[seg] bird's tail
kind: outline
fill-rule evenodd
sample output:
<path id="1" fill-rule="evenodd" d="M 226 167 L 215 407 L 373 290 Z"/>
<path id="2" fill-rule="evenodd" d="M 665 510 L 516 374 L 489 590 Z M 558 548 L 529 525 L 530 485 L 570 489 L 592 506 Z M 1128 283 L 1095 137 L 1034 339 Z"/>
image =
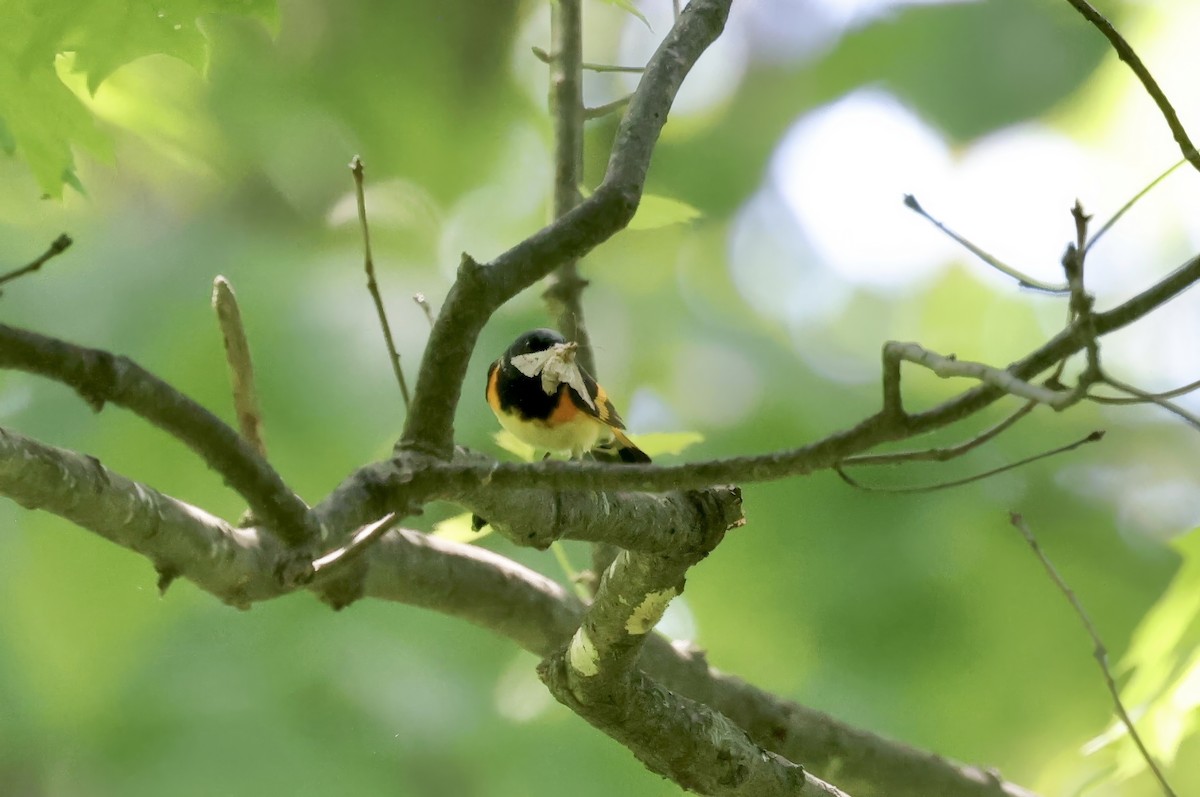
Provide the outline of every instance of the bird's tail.
<path id="1" fill-rule="evenodd" d="M 633 464 L 646 464 L 651 462 L 651 458 L 640 449 L 619 429 L 613 429 L 614 441 L 614 445 L 617 454 L 622 462 Z"/>

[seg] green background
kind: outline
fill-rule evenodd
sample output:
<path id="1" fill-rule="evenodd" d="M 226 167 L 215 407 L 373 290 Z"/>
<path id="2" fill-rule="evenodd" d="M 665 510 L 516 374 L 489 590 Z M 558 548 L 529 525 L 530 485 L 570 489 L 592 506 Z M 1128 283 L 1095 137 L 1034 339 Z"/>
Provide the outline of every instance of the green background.
<path id="1" fill-rule="evenodd" d="M 77 244 L 39 274 L 4 288 L 3 321 L 127 355 L 232 421 L 221 343 L 207 304 L 213 276 L 224 273 L 238 291 L 256 361 L 271 461 L 306 500 L 315 502 L 360 464 L 386 456 L 403 414 L 365 288 L 346 163 L 359 153 L 367 166 L 377 264 L 407 373 L 413 381 L 428 324 L 408 296 L 420 290 L 438 307 L 462 249 L 486 261 L 544 222 L 549 127 L 542 99 L 521 78 L 539 65 L 517 39 L 544 3 L 283 0 L 277 13 L 203 17 L 201 49 L 148 56 L 127 24 L 128 52 L 92 54 L 80 67 L 105 80 L 87 101 L 97 117 L 95 148 L 69 134 L 83 190 L 44 200 L 53 157 L 36 177 L 28 156 L 0 158 L 0 264 L 19 266 L 65 229 Z M 336 615 L 305 594 L 237 612 L 182 582 L 160 600 L 150 564 L 54 517 L 1 502 L 0 519 L 0 792 L 17 795 L 668 795 L 678 791 L 543 694 L 530 656 L 482 630 L 410 607 L 363 601 Z M 844 720 L 954 758 L 990 767 L 1047 794 L 1069 793 L 1104 767 L 1078 749 L 1107 726 L 1112 709 L 1083 631 L 1007 519 L 1021 511 L 1087 606 L 1115 656 L 1171 578 L 1179 559 L 1161 541 L 1128 530 L 1112 503 L 1080 489 L 1084 466 L 1152 465 L 1163 480 L 1189 469 L 1196 449 L 1182 424 L 1148 411 L 1113 412 L 1086 405 L 1061 416 L 1041 408 L 1012 433 L 961 462 L 858 473 L 867 483 L 925 484 L 988 469 L 1105 427 L 1106 442 L 954 491 L 902 496 L 853 491 L 830 473 L 745 488 L 748 521 L 689 576 L 686 602 L 713 666 Z M 795 446 L 853 424 L 878 408 L 877 384 L 828 381 L 799 355 L 805 344 L 741 298 L 729 275 L 727 240 L 733 215 L 763 182 L 774 146 L 798 116 L 865 84 L 893 92 L 959 148 L 996 129 L 1043 116 L 1070 131 L 1069 110 L 1108 61 L 1103 41 L 1061 2 L 1008 0 L 907 9 L 848 34 L 806 60 L 751 63 L 732 98 L 696 117 L 675 118 L 655 157 L 647 191 L 688 201 L 704 214 L 693 223 L 622 233 L 587 259 L 585 301 L 601 377 L 636 431 L 697 430 L 707 438 L 683 455 L 697 460 Z M 985 279 L 966 256 L 927 285 L 892 296 L 860 290 L 824 333 L 870 363 L 885 338 L 912 339 L 1002 365 L 1040 343 L 1039 314 L 1060 312 L 1052 301 Z M 22 374 L 0 375 L 0 423 L 47 442 L 92 454 L 117 471 L 233 520 L 243 505 L 181 445 L 117 407 L 94 416 L 68 389 Z M 535 288 L 507 305 L 485 328 L 456 420 L 458 441 L 501 457 L 481 394 L 486 365 L 521 330 L 547 323 Z M 588 1 L 588 58 L 603 58 L 625 18 L 618 9 Z M 927 406 L 964 386 L 905 371 L 909 407 Z M 613 122 L 589 125 L 588 183 L 602 174 Z M 490 537 L 481 543 L 561 579 L 553 558 Z M 921 445 L 958 441 L 1003 415 L 996 407 L 950 435 L 917 441 Z M 1200 772 L 1181 763 L 1172 773 L 1180 793 L 1200 787 Z M 1099 793 L 1154 794 L 1144 777 Z M 581 568 L 588 551 L 572 544 L 567 551 Z M 181 4 L 187 20 L 212 6 Z M 431 507 L 425 527 L 454 509 Z M 1108 3 L 1118 23 L 1134 11 Z"/>

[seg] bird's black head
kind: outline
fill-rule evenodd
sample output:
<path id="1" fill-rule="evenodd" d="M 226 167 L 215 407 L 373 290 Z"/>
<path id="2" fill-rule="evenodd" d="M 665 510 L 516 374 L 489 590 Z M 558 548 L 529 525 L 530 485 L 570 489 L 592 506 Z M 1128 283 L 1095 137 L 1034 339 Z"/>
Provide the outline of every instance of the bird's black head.
<path id="1" fill-rule="evenodd" d="M 566 343 L 565 337 L 551 329 L 541 328 L 524 333 L 515 340 L 506 351 L 506 359 L 510 359 L 514 356 L 533 353 L 547 350 L 556 345 Z"/>

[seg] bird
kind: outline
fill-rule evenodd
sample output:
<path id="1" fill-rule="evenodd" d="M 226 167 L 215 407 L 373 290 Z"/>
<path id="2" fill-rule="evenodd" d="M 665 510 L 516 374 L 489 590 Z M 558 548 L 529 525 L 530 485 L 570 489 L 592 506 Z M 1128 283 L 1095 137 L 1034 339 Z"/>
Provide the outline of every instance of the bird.
<path id="1" fill-rule="evenodd" d="M 569 452 L 572 459 L 582 459 L 585 453 L 596 451 L 614 453 L 624 463 L 650 463 L 650 458 L 627 437 L 624 424 L 605 391 L 575 360 L 577 346 L 552 329 L 540 328 L 521 334 L 489 368 L 486 387 L 487 402 L 503 428 L 541 452 Z"/>

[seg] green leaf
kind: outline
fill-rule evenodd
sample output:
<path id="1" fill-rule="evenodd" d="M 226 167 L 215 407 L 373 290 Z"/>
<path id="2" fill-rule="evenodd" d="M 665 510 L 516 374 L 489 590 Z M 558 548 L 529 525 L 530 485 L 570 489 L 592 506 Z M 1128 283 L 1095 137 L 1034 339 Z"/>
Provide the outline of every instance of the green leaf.
<path id="1" fill-rule="evenodd" d="M 477 531 L 472 528 L 473 520 L 473 514 L 468 512 L 448 518 L 435 524 L 430 536 L 461 543 L 471 544 L 477 542 L 492 533 L 492 527 L 489 525 Z"/>
<path id="2" fill-rule="evenodd" d="M 704 440 L 704 436 L 696 432 L 677 432 L 675 433 L 653 433 L 631 436 L 636 445 L 652 458 L 665 455 L 679 455 L 687 448 Z"/>
<path id="3" fill-rule="evenodd" d="M 6 155 L 13 155 L 15 151 L 16 143 L 9 128 L 2 118 L 0 118 L 0 148 Z"/>
<path id="4" fill-rule="evenodd" d="M 63 183 L 74 176 L 73 150 L 82 147 L 103 158 L 110 148 L 109 140 L 94 124 L 91 111 L 63 83 L 73 74 L 81 78 L 86 92 L 94 94 L 102 82 L 118 68 L 147 55 L 166 54 L 204 71 L 209 47 L 201 27 L 202 17 L 215 14 L 235 14 L 275 24 L 275 0 L 112 0 L 100 3 L 89 0 L 5 0 L 3 11 L 4 47 L 0 49 L 0 117 L 5 131 L 0 137 L 0 148 L 24 160 L 47 196 L 61 197 Z"/>
<path id="5" fill-rule="evenodd" d="M 81 147 L 102 158 L 109 150 L 108 139 L 96 127 L 88 111 L 58 77 L 52 60 L 35 70 L 24 74 L 19 73 L 13 63 L 7 62 L 0 55 L 0 117 L 4 120 L 12 150 L 27 163 L 43 193 L 56 198 L 61 196 L 64 177 L 74 169 L 73 146 Z"/>
<path id="6" fill-rule="evenodd" d="M 648 230 L 688 222 L 701 217 L 702 213 L 695 207 L 685 202 L 658 195 L 649 194 L 643 196 L 636 212 L 627 229 L 635 230 Z"/>
<path id="7" fill-rule="evenodd" d="M 1135 633 L 1128 652 L 1122 661 L 1120 669 L 1133 672 L 1122 691 L 1122 702 L 1137 721 L 1138 730 L 1152 755 L 1169 766 L 1181 745 L 1195 730 L 1200 714 L 1200 530 L 1194 530 L 1174 543 L 1184 560 L 1167 590 L 1147 614 Z M 1146 762 L 1131 740 L 1122 724 L 1114 722 L 1106 732 L 1087 747 L 1090 753 L 1105 749 L 1115 760 L 1117 779 L 1134 777 L 1146 768 Z"/>
<path id="8" fill-rule="evenodd" d="M 650 25 L 648 20 L 640 11 L 631 0 L 602 0 L 607 4 L 615 6 L 638 18 L 649 30 L 653 30 Z"/>

